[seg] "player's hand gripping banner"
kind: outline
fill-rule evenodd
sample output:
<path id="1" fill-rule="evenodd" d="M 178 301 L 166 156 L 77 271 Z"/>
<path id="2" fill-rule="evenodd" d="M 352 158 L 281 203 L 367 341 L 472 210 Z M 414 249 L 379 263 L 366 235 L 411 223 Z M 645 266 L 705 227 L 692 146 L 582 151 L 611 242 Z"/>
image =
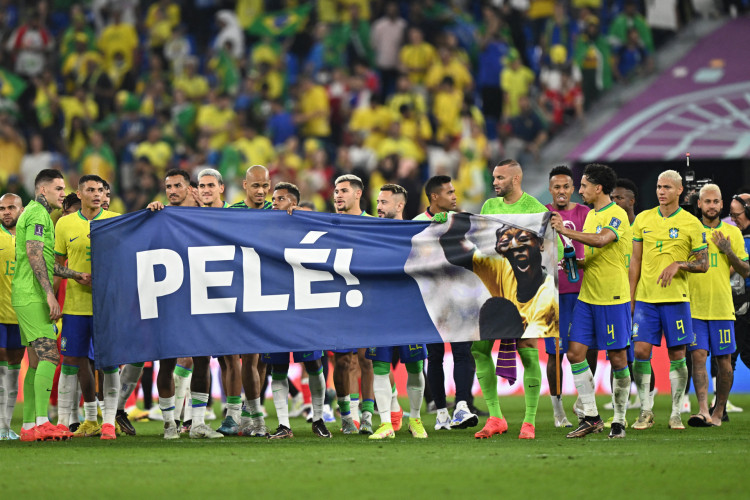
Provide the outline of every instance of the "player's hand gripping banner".
<path id="1" fill-rule="evenodd" d="M 280 211 L 168 207 L 156 213 L 144 211 L 91 223 L 95 352 L 97 367 L 177 357 L 387 346 L 500 338 L 558 336 L 557 255 L 554 232 L 547 224 L 549 214 L 501 216 L 451 215 L 444 224 L 296 211 L 293 216 Z"/>

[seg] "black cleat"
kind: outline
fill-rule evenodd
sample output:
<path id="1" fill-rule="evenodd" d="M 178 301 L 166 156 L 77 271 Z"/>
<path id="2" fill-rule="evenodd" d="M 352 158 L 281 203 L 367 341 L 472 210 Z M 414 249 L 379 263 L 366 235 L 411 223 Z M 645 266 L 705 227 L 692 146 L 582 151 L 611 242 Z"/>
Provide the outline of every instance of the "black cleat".
<path id="1" fill-rule="evenodd" d="M 603 421 L 597 417 L 595 421 L 585 420 L 577 428 L 566 435 L 567 438 L 580 438 L 584 437 L 588 434 L 601 432 L 603 429 Z"/>
<path id="2" fill-rule="evenodd" d="M 134 436 L 136 435 L 136 431 L 131 422 L 129 421 L 127 413 L 123 410 L 117 410 L 116 416 L 115 420 L 120 427 L 123 432 L 128 435 Z"/>
<path id="3" fill-rule="evenodd" d="M 267 437 L 270 439 L 287 439 L 293 437 L 293 433 L 290 428 L 283 425 L 279 425 L 275 432 Z"/>
<path id="4" fill-rule="evenodd" d="M 78 428 L 80 426 L 80 422 L 74 422 L 69 425 L 69 427 L 68 427 L 70 432 L 75 432 Z"/>
<path id="5" fill-rule="evenodd" d="M 624 425 L 620 423 L 612 423 L 610 432 L 607 438 L 611 439 L 624 438 L 626 435 Z"/>
<path id="6" fill-rule="evenodd" d="M 317 436 L 323 438 L 331 438 L 332 436 L 331 432 L 327 428 L 322 418 L 318 420 L 313 422 L 312 427 L 313 433 Z"/>

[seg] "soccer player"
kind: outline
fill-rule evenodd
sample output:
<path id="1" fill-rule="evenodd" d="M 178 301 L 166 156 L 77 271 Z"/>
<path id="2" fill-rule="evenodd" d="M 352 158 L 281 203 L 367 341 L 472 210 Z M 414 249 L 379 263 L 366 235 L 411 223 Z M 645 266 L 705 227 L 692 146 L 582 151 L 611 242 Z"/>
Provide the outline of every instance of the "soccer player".
<path id="1" fill-rule="evenodd" d="M 471 411 L 468 404 L 473 402 L 472 387 L 475 371 L 474 363 L 471 354 L 471 342 L 451 342 L 451 348 L 454 366 L 453 373 L 456 390 L 456 403 L 453 418 L 448 412 L 445 392 L 443 363 L 445 348 L 443 343 L 427 344 L 428 364 L 427 370 L 429 386 L 436 406 L 437 412 L 435 430 L 446 429 L 475 427 L 478 423 L 478 416 Z M 456 191 L 449 176 L 439 175 L 428 179 L 425 185 L 425 191 L 429 205 L 424 213 L 417 215 L 414 220 L 430 221 L 437 213 L 454 213 L 457 207 Z"/>
<path id="2" fill-rule="evenodd" d="M 95 376 L 92 368 L 93 356 L 93 309 L 91 288 L 69 280 L 62 314 L 61 354 L 65 355 L 58 387 L 59 417 L 58 423 L 68 427 L 72 403 L 79 381 L 83 395 L 85 420 L 74 433 L 74 437 L 89 437 L 101 435 L 101 439 L 115 439 L 115 420 L 120 382 L 118 366 L 104 368 L 103 392 L 104 396 L 103 425 L 98 425 Z M 90 221 L 108 219 L 120 214 L 101 209 L 101 201 L 105 191 L 102 178 L 95 175 L 83 175 L 79 181 L 77 194 L 81 201 L 81 209 L 58 220 L 55 230 L 55 251 L 57 263 L 61 266 L 67 261 L 70 266 L 91 273 L 91 258 Z"/>
<path id="3" fill-rule="evenodd" d="M 74 271 L 54 262 L 54 228 L 50 215 L 53 209 L 60 208 L 65 196 L 65 184 L 61 171 L 46 169 L 38 173 L 35 179 L 35 198 L 25 208 L 16 225 L 16 269 L 12 284 L 11 301 L 16 313 L 24 343 L 33 349 L 28 349 L 29 367 L 24 380 L 24 413 L 21 441 L 58 440 L 70 438 L 73 434 L 61 426 L 53 426 L 46 417 L 55 368 L 59 360 L 54 323 L 62 315 L 52 285 L 52 275 L 73 279 L 80 285 L 90 285 L 92 277 L 88 273 Z"/>
<path id="4" fill-rule="evenodd" d="M 261 399 L 262 384 L 266 377 L 266 364 L 260 361 L 260 354 L 244 354 L 240 357 L 242 361 L 241 369 L 237 360 L 236 368 L 241 370 L 241 383 L 245 391 L 246 403 L 240 412 L 235 413 L 233 408 L 232 423 L 228 420 L 230 416 L 229 395 L 227 401 L 228 412 L 225 421 L 219 431 L 228 433 L 254 437 L 268 437 L 269 433 L 264 421 Z M 261 165 L 253 165 L 247 169 L 243 184 L 246 194 L 246 198 L 238 203 L 231 205 L 231 208 L 252 209 L 263 209 L 268 210 L 272 208 L 272 204 L 266 200 L 270 187 L 270 176 L 267 168 Z M 241 397 L 235 401 L 233 393 L 233 404 L 241 405 Z M 239 419 L 235 420 L 234 413 Z M 235 425 L 239 422 L 239 426 Z"/>
<path id="5" fill-rule="evenodd" d="M 207 207 L 226 208 L 230 205 L 222 199 L 225 188 L 222 175 L 216 170 L 211 168 L 207 168 L 200 171 L 198 175 L 198 195 L 202 206 Z"/>
<path id="6" fill-rule="evenodd" d="M 381 426 L 368 438 L 373 440 L 391 439 L 395 438 L 390 411 L 392 395 L 392 388 L 390 380 L 391 362 L 394 356 L 394 350 L 397 350 L 400 361 L 405 365 L 407 372 L 407 389 L 410 405 L 410 415 L 408 429 L 415 438 L 428 438 L 420 417 L 421 406 L 424 395 L 425 383 L 423 371 L 424 361 L 427 357 L 427 346 L 423 344 L 411 344 L 395 347 L 376 347 L 367 349 L 366 357 L 372 361 L 374 376 L 374 394 L 381 422 Z M 403 220 L 403 212 L 407 199 L 407 191 L 401 186 L 393 184 L 386 184 L 381 187 L 377 200 L 377 209 L 378 217 L 399 220 Z"/>
<path id="7" fill-rule="evenodd" d="M 611 200 L 610 195 L 616 184 L 616 174 L 610 167 L 599 164 L 590 164 L 585 167 L 579 191 L 584 202 L 594 207 L 586 216 L 582 231 L 573 230 L 566 225 L 559 214 L 553 214 L 550 224 L 561 236 L 585 244 L 585 257 L 581 262 L 585 272 L 582 277 L 582 285 L 573 316 L 567 356 L 572 368 L 575 383 L 584 411 L 584 419 L 576 429 L 567 434 L 567 438 L 579 438 L 591 433 L 600 432 L 604 425 L 596 407 L 594 378 L 585 356 L 589 348 L 606 349 L 614 375 L 614 417 L 609 438 L 625 438 L 624 418 L 630 390 L 630 375 L 627 363 L 627 348 L 630 342 L 631 324 L 629 286 L 625 255 L 631 249 L 632 235 L 626 212 Z"/>
<path id="8" fill-rule="evenodd" d="M 359 431 L 364 434 L 369 434 L 373 432 L 371 420 L 374 409 L 373 379 L 372 362 L 366 358 L 366 348 L 362 348 L 355 350 L 344 350 L 334 351 L 334 371 L 333 375 L 339 408 L 342 418 L 342 433 L 347 434 L 357 433 L 358 409 L 359 393 L 350 391 L 357 388 L 357 380 L 356 373 L 353 369 L 353 365 L 357 363 L 361 372 L 361 382 L 363 402 L 362 407 L 362 422 Z M 334 205 L 337 213 L 350 215 L 369 216 L 361 207 L 360 202 L 364 187 L 362 180 L 357 175 L 347 174 L 336 178 L 334 185 Z M 401 422 L 400 416 L 394 428 L 400 428 Z M 353 352 L 357 352 L 357 360 L 353 359 Z"/>
<path id="9" fill-rule="evenodd" d="M 2 225 L 0 229 L 0 266 L 2 266 L 0 282 L 0 347 L 0 440 L 16 440 L 20 438 L 11 428 L 11 422 L 18 394 L 18 382 L 21 364 L 25 351 L 25 347 L 22 342 L 17 318 L 10 301 L 12 282 L 16 264 L 15 243 L 17 222 L 24 209 L 21 198 L 15 194 L 7 193 L 0 198 L 0 218 Z"/>
<path id="10" fill-rule="evenodd" d="M 565 414 L 559 389 L 562 385 L 562 356 L 567 353 L 568 347 L 570 325 L 573 318 L 573 310 L 577 302 L 582 283 L 583 270 L 580 271 L 579 281 L 571 282 L 561 264 L 558 264 L 558 276 L 560 323 L 560 334 L 559 339 L 545 338 L 545 350 L 548 356 L 547 371 L 547 376 L 554 416 L 555 427 L 572 427 Z M 554 201 L 546 206 L 548 210 L 558 213 L 566 228 L 580 232 L 590 208 L 571 201 L 571 197 L 574 191 L 574 184 L 571 169 L 566 166 L 556 166 L 549 173 L 549 191 Z M 575 249 L 576 259 L 584 259 L 584 244 L 561 235 L 564 245 Z M 598 353 L 596 346 L 592 346 L 586 356 L 592 370 L 596 370 L 596 360 Z M 556 345 L 559 341 L 559 365 L 556 361 Z M 558 372 L 561 377 L 558 381 Z"/>
<path id="11" fill-rule="evenodd" d="M 105 210 L 109 210 L 111 199 L 111 186 L 107 181 L 103 179 L 104 193 L 102 197 L 101 204 L 101 208 Z"/>
<path id="12" fill-rule="evenodd" d="M 289 364 L 289 353 L 272 353 L 262 355 L 262 361 L 272 364 L 272 380 L 271 384 L 274 404 L 276 409 L 279 425 L 275 432 L 268 437 L 271 439 L 282 439 L 294 437 L 290 426 L 288 400 L 289 390 L 288 374 Z M 314 434 L 322 438 L 328 438 L 332 437 L 323 420 L 323 410 L 326 386 L 321 359 L 323 355 L 322 351 L 297 352 L 293 353 L 293 358 L 295 362 L 303 363 L 308 374 L 309 384 L 312 400 L 313 415 L 312 429 Z M 300 197 L 299 190 L 296 185 L 285 182 L 280 182 L 275 186 L 272 196 L 272 209 L 288 211 L 297 204 Z"/>
<path id="13" fill-rule="evenodd" d="M 510 227 L 500 228 L 497 235 L 497 253 L 508 258 L 502 259 L 478 255 L 474 249 L 460 243 L 454 248 L 445 248 L 455 244 L 447 235 L 453 231 L 466 233 L 469 228 L 468 220 L 464 222 L 458 213 L 454 218 L 451 230 L 440 238 L 449 262 L 462 266 L 478 274 L 495 298 L 498 291 L 496 271 L 492 271 L 492 266 L 511 264 L 517 284 L 517 296 L 504 298 L 513 303 L 519 311 L 523 320 L 523 332 L 528 338 L 518 337 L 517 349 L 524 368 L 525 417 L 519 435 L 519 439 L 535 439 L 535 421 L 540 392 L 541 374 L 537 344 L 538 337 L 551 335 L 557 327 L 557 322 L 550 323 L 547 317 L 557 317 L 553 278 L 537 269 L 527 269 L 525 273 L 518 265 L 517 258 L 533 259 L 541 263 L 541 240 L 532 233 Z M 522 189 L 523 169 L 517 161 L 509 159 L 500 162 L 493 170 L 493 186 L 498 197 L 487 200 L 481 209 L 481 214 L 515 214 L 548 212 L 547 208 Z M 508 424 L 501 411 L 498 397 L 496 369 L 491 352 L 495 340 L 480 340 L 472 343 L 472 353 L 476 363 L 477 377 L 490 413 L 484 428 L 475 434 L 476 439 L 484 439 L 508 431 Z M 494 307 L 502 308 L 501 301 L 494 301 L 487 305 L 487 313 Z M 562 243 L 557 239 L 558 257 L 562 258 Z M 480 311 L 480 331 L 482 327 L 482 315 Z"/>
<path id="14" fill-rule="evenodd" d="M 679 207 L 679 200 L 683 189 L 681 176 L 674 170 L 665 170 L 657 179 L 658 207 L 639 213 L 633 225 L 633 250 L 629 272 L 633 318 L 633 333 L 635 352 L 634 373 L 642 409 L 632 429 L 641 430 L 651 427 L 654 422 L 652 403 L 648 395 L 651 376 L 649 363 L 653 345 L 660 345 L 663 330 L 670 361 L 670 376 L 672 399 L 672 410 L 669 422 L 670 429 L 684 429 L 680 414 L 680 405 L 687 383 L 686 346 L 695 339 L 691 318 L 687 273 L 705 273 L 709 267 L 705 229 L 698 219 Z"/>
<path id="15" fill-rule="evenodd" d="M 731 356 L 736 348 L 734 329 L 735 314 L 729 277 L 732 269 L 744 278 L 750 277 L 750 267 L 741 232 L 737 227 L 722 223 L 720 216 L 723 204 L 720 188 L 714 184 L 706 184 L 699 190 L 698 207 L 701 212 L 701 220 L 707 233 L 709 268 L 705 274 L 689 274 L 688 279 L 691 312 L 695 340 L 687 348 L 692 353 L 693 381 L 700 411 L 689 418 L 688 425 L 695 427 L 720 426 L 733 380 Z M 708 397 L 708 374 L 706 368 L 706 361 L 709 351 L 718 366 L 716 389 L 716 403 L 712 413 L 709 412 Z"/>

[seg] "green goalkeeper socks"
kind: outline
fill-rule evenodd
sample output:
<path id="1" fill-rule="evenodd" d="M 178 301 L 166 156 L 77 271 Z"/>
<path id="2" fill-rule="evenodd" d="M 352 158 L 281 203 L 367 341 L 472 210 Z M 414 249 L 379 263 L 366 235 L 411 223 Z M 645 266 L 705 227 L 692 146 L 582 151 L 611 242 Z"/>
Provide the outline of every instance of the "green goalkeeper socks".
<path id="1" fill-rule="evenodd" d="M 538 349 L 534 348 L 519 348 L 518 352 L 524 367 L 524 389 L 526 408 L 524 422 L 534 425 L 540 396 L 541 372 Z"/>
<path id="2" fill-rule="evenodd" d="M 495 372 L 495 364 L 493 361 L 491 352 L 494 341 L 474 341 L 472 345 L 471 351 L 476 363 L 476 374 L 491 417 L 503 418 L 497 393 L 497 376 Z"/>

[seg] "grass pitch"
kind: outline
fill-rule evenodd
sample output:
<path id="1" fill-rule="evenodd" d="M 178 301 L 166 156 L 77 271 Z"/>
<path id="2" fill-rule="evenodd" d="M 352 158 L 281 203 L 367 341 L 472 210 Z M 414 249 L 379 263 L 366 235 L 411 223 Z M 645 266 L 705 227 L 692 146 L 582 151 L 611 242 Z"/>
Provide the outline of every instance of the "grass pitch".
<path id="1" fill-rule="evenodd" d="M 750 395 L 732 395 L 733 403 L 747 410 L 743 413 L 733 413 L 723 427 L 674 431 L 668 429 L 669 397 L 660 395 L 655 402 L 656 426 L 646 431 L 627 430 L 626 440 L 608 440 L 605 432 L 575 440 L 565 439 L 566 430 L 554 428 L 548 395 L 541 398 L 535 441 L 522 441 L 517 438 L 523 416 L 523 397 L 503 397 L 500 401 L 511 428 L 507 434 L 480 441 L 473 438 L 474 429 L 434 432 L 434 414 L 422 418 L 430 436 L 426 441 L 413 439 L 404 426 L 395 440 L 373 442 L 364 436 L 343 436 L 335 423 L 329 425 L 335 436 L 330 440 L 317 439 L 303 419 L 292 419 L 295 438 L 281 441 L 236 437 L 212 441 L 191 440 L 185 435 L 173 442 L 161 439 L 161 422 L 136 423 L 137 437 L 122 436 L 115 441 L 92 439 L 42 443 L 0 442 L 0 469 L 3 477 L 2 498 L 138 498 L 148 495 L 187 498 L 234 498 L 264 495 L 268 498 L 316 498 L 326 496 L 353 498 L 477 498 L 481 495 L 497 498 L 647 498 L 696 498 L 745 496 L 749 483 L 747 469 L 750 447 Z M 564 398 L 569 419 L 574 420 L 573 397 Z M 628 423 L 635 421 L 637 410 L 628 411 Z M 268 428 L 276 427 L 276 419 L 268 418 Z M 600 410 L 609 398 L 599 398 Z M 601 416 L 608 418 L 612 414 L 604 409 Z M 272 403 L 266 404 L 273 415 Z M 21 426 L 17 417 L 14 428 Z"/>

